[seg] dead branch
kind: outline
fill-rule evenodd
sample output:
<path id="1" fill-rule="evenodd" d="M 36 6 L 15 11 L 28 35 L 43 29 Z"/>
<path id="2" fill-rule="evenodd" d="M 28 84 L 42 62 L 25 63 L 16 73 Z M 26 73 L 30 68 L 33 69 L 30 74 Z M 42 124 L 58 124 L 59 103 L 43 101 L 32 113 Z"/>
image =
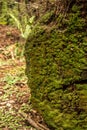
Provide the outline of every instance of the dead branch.
<path id="1" fill-rule="evenodd" d="M 19 109 L 19 114 L 24 118 L 27 120 L 30 125 L 38 130 L 48 130 L 50 129 L 46 127 L 38 123 L 37 123 L 29 117 L 28 116 L 27 114 L 20 110 Z"/>

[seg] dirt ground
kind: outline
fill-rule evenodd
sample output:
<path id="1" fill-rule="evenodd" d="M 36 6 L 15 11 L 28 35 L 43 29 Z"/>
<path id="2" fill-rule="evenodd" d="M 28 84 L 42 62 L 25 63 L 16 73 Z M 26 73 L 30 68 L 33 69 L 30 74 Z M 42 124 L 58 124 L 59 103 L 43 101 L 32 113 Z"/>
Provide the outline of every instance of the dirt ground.
<path id="1" fill-rule="evenodd" d="M 22 60 L 20 62 L 20 57 L 18 60 L 16 57 L 14 53 L 14 51 L 16 48 L 15 44 L 19 42 L 20 42 L 20 32 L 15 28 L 9 27 L 11 26 L 0 25 L 0 113 L 1 111 L 0 120 L 0 128 L 4 129 L 2 130 L 15 129 L 20 129 L 18 128 L 24 129 L 25 125 L 23 122 L 23 118 L 20 122 L 18 115 L 19 116 L 17 112 L 21 107 L 27 107 L 27 104 L 29 104 L 29 100 L 30 94 L 29 89 L 26 82 L 27 82 L 27 79 L 24 73 L 25 68 L 25 64 L 24 57 L 21 57 Z M 14 118 L 15 115 L 15 120 Z M 18 123 L 13 123 L 16 122 Z M 13 58 L 14 57 L 16 58 Z"/>

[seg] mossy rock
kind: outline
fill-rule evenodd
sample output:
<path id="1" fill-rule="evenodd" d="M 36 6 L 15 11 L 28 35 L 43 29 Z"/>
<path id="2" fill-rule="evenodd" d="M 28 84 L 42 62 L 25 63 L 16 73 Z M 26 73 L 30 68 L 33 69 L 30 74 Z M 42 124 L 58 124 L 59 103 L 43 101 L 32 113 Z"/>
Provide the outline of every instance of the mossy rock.
<path id="1" fill-rule="evenodd" d="M 67 18 L 62 19 L 66 22 L 66 27 L 63 22 L 59 24 L 58 21 L 58 16 L 55 20 L 53 26 L 45 28 L 46 24 L 43 20 L 43 25 L 41 24 L 42 22 L 43 17 L 40 23 L 34 27 L 31 34 L 28 39 L 25 46 L 26 70 L 26 73 L 28 77 L 28 84 L 31 89 L 31 102 L 33 106 L 43 117 L 48 126 L 51 130 L 86 130 L 87 112 L 85 109 L 80 107 L 81 105 L 80 98 L 81 100 L 81 93 L 85 88 L 85 91 L 87 91 L 86 86 L 86 82 L 84 86 L 84 81 L 87 78 L 85 77 L 83 72 L 87 65 L 87 52 L 86 47 L 87 49 L 87 44 L 86 33 L 87 35 L 85 19 L 81 17 L 80 12 L 78 11 L 73 13 L 72 12 L 67 14 Z M 65 31 L 60 31 L 64 26 Z M 80 85 L 80 81 L 83 81 L 83 85 Z M 85 96 L 84 92 L 83 95 Z M 55 24 L 55 29 L 54 27 Z"/>

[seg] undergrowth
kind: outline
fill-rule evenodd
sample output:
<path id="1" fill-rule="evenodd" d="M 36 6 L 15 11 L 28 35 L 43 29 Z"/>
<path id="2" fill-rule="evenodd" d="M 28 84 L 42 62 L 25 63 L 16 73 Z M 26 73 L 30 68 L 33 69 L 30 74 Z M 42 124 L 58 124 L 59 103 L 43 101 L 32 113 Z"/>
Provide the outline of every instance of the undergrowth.
<path id="1" fill-rule="evenodd" d="M 22 130 L 31 128 L 31 127 L 27 122 L 26 124 L 26 120 L 19 114 L 19 110 L 21 110 L 26 113 L 28 113 L 30 112 L 32 108 L 30 104 L 29 97 L 30 99 L 30 91 L 27 86 L 27 77 L 25 75 L 25 63 L 23 55 L 21 56 L 17 54 L 16 53 L 15 60 L 15 61 L 9 56 L 10 57 L 5 59 L 7 60 L 1 59 L 0 64 L 0 71 L 3 75 L 0 78 L 0 96 L 0 128 L 2 129 L 7 128 L 8 130 L 12 129 L 13 130 Z M 6 57 L 8 57 L 8 53 L 4 53 Z M 19 50 L 20 48 L 21 47 L 17 48 L 16 47 L 14 48 Z M 10 48 L 10 47 L 11 46 L 7 47 Z M 10 53 L 9 55 L 11 55 Z M 19 62 L 18 60 L 19 58 Z M 4 50 L 5 52 L 5 49 Z"/>

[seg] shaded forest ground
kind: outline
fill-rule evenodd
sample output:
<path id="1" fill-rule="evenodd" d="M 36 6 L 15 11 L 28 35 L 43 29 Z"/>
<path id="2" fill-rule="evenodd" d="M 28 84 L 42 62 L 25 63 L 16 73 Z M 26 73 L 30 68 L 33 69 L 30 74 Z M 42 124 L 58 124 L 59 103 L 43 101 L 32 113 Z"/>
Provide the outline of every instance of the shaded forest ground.
<path id="1" fill-rule="evenodd" d="M 35 128 L 31 127 L 25 118 L 23 117 L 19 114 L 19 110 L 20 110 L 26 113 L 31 118 L 39 122 L 43 122 L 41 118 L 36 112 L 37 111 L 32 110 L 32 108 L 29 101 L 30 97 L 30 91 L 27 85 L 27 79 L 25 75 L 25 60 L 23 54 L 23 45 L 20 43 L 23 43 L 23 38 L 21 41 L 20 36 L 20 32 L 15 28 L 9 27 L 11 26 L 0 25 L 0 130 L 35 130 Z"/>

